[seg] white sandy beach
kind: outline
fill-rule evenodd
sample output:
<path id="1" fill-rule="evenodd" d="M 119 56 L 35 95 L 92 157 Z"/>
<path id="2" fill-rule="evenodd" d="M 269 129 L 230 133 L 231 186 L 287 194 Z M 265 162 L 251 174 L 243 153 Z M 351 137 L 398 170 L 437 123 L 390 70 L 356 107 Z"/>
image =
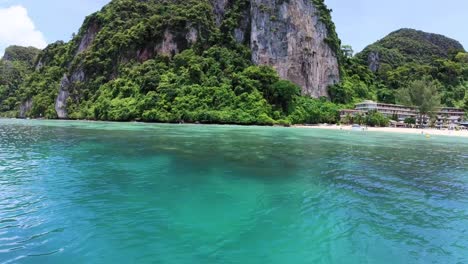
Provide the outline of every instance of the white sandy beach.
<path id="1" fill-rule="evenodd" d="M 426 129 L 404 128 L 382 127 L 368 127 L 366 131 L 379 132 L 401 133 L 408 134 L 421 134 L 433 136 L 443 136 L 464 137 L 468 137 L 468 130 L 460 131 L 443 130 L 431 129 Z M 342 130 L 352 130 L 352 126 L 327 125 L 307 126 L 303 126 L 295 126 L 302 128 L 319 129 Z"/>

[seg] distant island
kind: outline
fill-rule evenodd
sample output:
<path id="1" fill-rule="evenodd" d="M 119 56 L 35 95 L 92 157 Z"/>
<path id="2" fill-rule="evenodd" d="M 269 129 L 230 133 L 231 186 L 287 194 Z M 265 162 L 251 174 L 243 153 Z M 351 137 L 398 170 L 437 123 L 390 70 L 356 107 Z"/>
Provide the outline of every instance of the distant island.
<path id="1" fill-rule="evenodd" d="M 355 122 L 349 119 L 343 120 L 342 110 L 354 108 L 355 104 L 368 100 L 381 103 L 410 105 L 427 118 L 421 125 L 437 126 L 439 109 L 453 108 L 466 112 L 468 108 L 468 54 L 459 42 L 444 36 L 411 29 L 399 29 L 355 55 L 351 46 L 343 45 L 336 32 L 329 10 L 323 0 L 274 2 L 238 0 L 232 1 L 196 0 L 167 2 L 161 1 L 113 0 L 101 10 L 87 17 L 82 26 L 69 42 L 58 41 L 41 50 L 15 46 L 7 48 L 0 64 L 0 116 L 26 118 L 104 120 L 111 121 L 143 121 L 147 122 L 279 125 Z M 357 122 L 374 126 L 386 126 L 392 123 L 406 121 L 388 114 L 370 113 Z M 461 114 L 460 123 L 466 118 Z"/>

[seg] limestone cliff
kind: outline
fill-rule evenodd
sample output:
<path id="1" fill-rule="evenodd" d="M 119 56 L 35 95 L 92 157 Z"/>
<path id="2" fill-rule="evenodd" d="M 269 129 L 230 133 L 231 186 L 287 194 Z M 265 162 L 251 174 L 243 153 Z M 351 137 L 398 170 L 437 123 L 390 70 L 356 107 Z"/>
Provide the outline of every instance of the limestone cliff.
<path id="1" fill-rule="evenodd" d="M 314 97 L 328 96 L 327 87 L 340 81 L 340 74 L 337 54 L 329 45 L 326 40 L 329 35 L 327 27 L 320 19 L 320 12 L 311 0 L 291 0 L 287 1 L 279 0 L 251 0 L 243 10 L 236 10 L 241 13 L 241 19 L 237 20 L 237 25 L 231 33 L 237 42 L 250 45 L 252 53 L 252 62 L 258 65 L 269 65 L 276 69 L 281 78 L 287 79 L 302 87 L 302 94 Z M 143 62 L 157 55 L 172 56 L 196 43 L 200 37 L 200 32 L 195 24 L 187 23 L 183 29 L 174 30 L 169 24 L 159 38 L 150 40 L 142 45 L 133 54 L 130 50 L 119 61 L 127 62 L 133 59 Z M 85 81 L 86 75 L 82 69 L 72 71 L 62 79 L 55 107 L 59 118 L 67 118 L 67 100 L 70 95 L 70 90 L 74 83 Z M 102 27 L 91 16 L 82 32 L 76 53 L 77 55 L 89 49 Z M 222 27 L 228 13 L 243 0 L 211 0 L 215 27 Z"/>
<path id="2" fill-rule="evenodd" d="M 33 106 L 33 102 L 32 99 L 28 99 L 20 105 L 19 113 L 19 117 L 21 118 L 25 118 L 28 111 L 29 112 Z"/>
<path id="3" fill-rule="evenodd" d="M 47 48 L 39 57 L 35 66 L 37 72 L 48 71 L 44 67 L 59 67 L 63 70 L 53 74 L 58 88 L 54 105 L 58 118 L 69 118 L 69 103 L 77 105 L 83 100 L 88 100 L 105 83 L 119 78 L 121 65 L 144 62 L 157 57 L 171 58 L 182 51 L 194 47 L 200 51 L 214 45 L 224 45 L 232 47 L 231 41 L 243 45 L 251 50 L 251 60 L 253 64 L 273 66 L 281 78 L 289 80 L 302 87 L 302 94 L 314 97 L 328 96 L 327 87 L 340 81 L 340 70 L 337 45 L 330 45 L 330 36 L 337 38 L 333 28 L 323 21 L 324 12 L 329 12 L 321 0 L 155 0 L 151 1 L 131 0 L 113 0 L 102 10 L 88 17 L 77 35 L 72 41 L 66 44 L 56 43 Z M 86 94 L 81 89 L 87 89 Z M 23 102 L 32 98 L 28 97 Z"/>
<path id="4" fill-rule="evenodd" d="M 270 65 L 274 67 L 282 78 L 287 79 L 301 86 L 304 94 L 314 97 L 328 96 L 327 87 L 340 81 L 340 76 L 337 56 L 325 41 L 328 35 L 326 25 L 319 20 L 318 11 L 310 0 L 273 1 L 267 0 L 253 0 L 251 6 L 252 26 L 251 39 L 252 59 L 255 64 Z"/>
<path id="5" fill-rule="evenodd" d="M 73 86 L 85 80 L 85 74 L 82 69 L 74 70 L 70 76 L 64 75 L 61 81 L 58 95 L 55 102 L 55 109 L 57 113 L 58 118 L 63 119 L 68 118 L 67 106 L 67 102 L 70 96 L 70 93 Z"/>
<path id="6" fill-rule="evenodd" d="M 282 78 L 287 79 L 301 86 L 303 94 L 315 97 L 328 96 L 327 86 L 338 83 L 341 79 L 337 54 L 327 42 L 330 35 L 329 29 L 320 19 L 321 13 L 312 0 L 250 0 L 250 10 L 243 10 L 242 19 L 238 21 L 238 26 L 232 32 L 237 42 L 242 43 L 248 39 L 252 54 L 252 61 L 258 65 L 268 65 L 274 67 Z M 212 0 L 218 26 L 228 8 L 233 7 L 233 0 Z"/>

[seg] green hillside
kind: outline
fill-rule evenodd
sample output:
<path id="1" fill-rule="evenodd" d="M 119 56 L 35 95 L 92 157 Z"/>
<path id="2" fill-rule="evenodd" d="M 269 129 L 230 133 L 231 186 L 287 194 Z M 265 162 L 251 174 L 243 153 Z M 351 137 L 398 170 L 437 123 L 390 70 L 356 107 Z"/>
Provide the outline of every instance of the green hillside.
<path id="1" fill-rule="evenodd" d="M 348 59 L 346 68 L 349 76 L 338 86 L 331 88 L 336 102 L 349 102 L 364 97 L 362 91 L 370 90 L 369 94 L 373 94 L 370 99 L 391 103 L 395 103 L 395 95 L 396 91 L 407 86 L 412 81 L 428 78 L 436 81 L 442 96 L 442 104 L 451 107 L 464 107 L 468 109 L 468 55 L 461 44 L 457 41 L 444 36 L 411 29 L 402 29 L 392 33 L 366 48 L 355 56 Z"/>
<path id="2" fill-rule="evenodd" d="M 436 59 L 448 59 L 453 57 L 459 52 L 465 52 L 463 46 L 457 41 L 439 34 L 427 33 L 422 31 L 411 29 L 401 29 L 391 33 L 377 42 L 366 47 L 362 52 L 357 55 L 358 58 L 371 64 L 375 63 L 373 71 L 390 66 L 397 67 L 407 63 L 422 63 L 426 64 L 430 63 Z"/>
<path id="3" fill-rule="evenodd" d="M 153 122 L 189 122 L 255 124 L 281 124 L 315 122 L 337 122 L 337 105 L 325 101 L 301 96 L 301 88 L 289 81 L 280 79 L 275 70 L 267 66 L 257 66 L 252 63 L 249 34 L 250 26 L 245 25 L 246 15 L 252 8 L 249 0 L 231 0 L 220 12 L 217 0 L 154 1 L 113 0 L 99 12 L 88 16 L 77 35 L 69 42 L 57 42 L 49 46 L 38 56 L 36 69 L 23 83 L 15 95 L 5 99 L 12 104 L 22 104 L 24 111 L 17 112 L 19 116 L 30 117 L 61 118 L 123 121 L 138 120 Z M 329 11 L 321 0 L 313 0 L 329 30 L 334 30 Z M 331 45 L 340 47 L 334 31 L 326 41 Z M 261 13 L 275 11 L 257 6 Z M 238 35 L 241 30 L 245 37 L 239 42 Z M 270 20 L 276 21 L 272 14 Z"/>
<path id="4" fill-rule="evenodd" d="M 32 47 L 27 47 L 11 46 L 6 49 L 3 57 L 0 61 L 0 112 L 3 112 L 5 116 L 16 116 L 15 110 L 18 109 L 19 105 L 21 99 L 16 96 L 19 88 L 24 82 L 27 77 L 33 72 L 33 65 L 40 50 Z"/>

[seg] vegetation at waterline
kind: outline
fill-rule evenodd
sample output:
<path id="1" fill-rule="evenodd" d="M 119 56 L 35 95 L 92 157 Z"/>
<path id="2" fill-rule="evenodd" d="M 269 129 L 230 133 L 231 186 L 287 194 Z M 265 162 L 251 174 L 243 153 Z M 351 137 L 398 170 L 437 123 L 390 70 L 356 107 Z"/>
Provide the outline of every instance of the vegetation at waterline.
<path id="1" fill-rule="evenodd" d="M 299 123 L 319 119 L 326 122 L 337 122 L 338 106 L 331 107 L 325 102 L 300 96 L 300 87 L 288 81 L 281 80 L 273 69 L 269 67 L 251 65 L 248 57 L 240 57 L 238 53 L 226 48 L 215 46 L 199 55 L 192 49 L 187 49 L 170 60 L 166 58 L 153 59 L 126 69 L 120 77 L 105 84 L 99 90 L 88 102 L 73 110 L 71 118 L 123 121 L 134 120 L 165 122 L 193 122 L 214 123 L 259 124 L 265 125 Z"/>
<path id="2" fill-rule="evenodd" d="M 355 116 L 347 115 L 340 121 L 344 124 L 349 124 L 347 125 L 355 124 L 364 125 L 374 127 L 386 127 L 390 124 L 390 119 L 379 112 L 375 110 L 371 110 L 373 111 L 369 111 L 366 115 L 360 114 L 356 114 Z"/>
<path id="3" fill-rule="evenodd" d="M 189 122 L 272 125 L 276 124 L 285 125 L 300 123 L 335 123 L 339 121 L 339 110 L 341 106 L 329 102 L 325 99 L 315 99 L 301 96 L 299 87 L 288 80 L 281 80 L 275 70 L 270 67 L 251 65 L 248 52 L 232 50 L 224 47 L 214 46 L 203 52 L 188 49 L 176 55 L 172 59 L 167 57 L 159 57 L 140 63 L 131 63 L 120 69 L 120 76 L 103 84 L 96 90 L 92 89 L 92 84 L 80 84 L 79 90 L 85 95 L 77 102 L 69 100 L 69 118 L 76 119 L 123 121 L 136 120 L 150 122 Z M 18 93 L 28 94 L 34 89 L 39 93 L 33 97 L 35 102 L 28 115 L 34 117 L 57 118 L 54 106 L 58 88 L 58 81 L 63 74 L 59 67 L 50 67 L 33 74 L 27 81 L 27 89 L 20 87 Z M 41 91 L 44 86 L 53 87 Z"/>

